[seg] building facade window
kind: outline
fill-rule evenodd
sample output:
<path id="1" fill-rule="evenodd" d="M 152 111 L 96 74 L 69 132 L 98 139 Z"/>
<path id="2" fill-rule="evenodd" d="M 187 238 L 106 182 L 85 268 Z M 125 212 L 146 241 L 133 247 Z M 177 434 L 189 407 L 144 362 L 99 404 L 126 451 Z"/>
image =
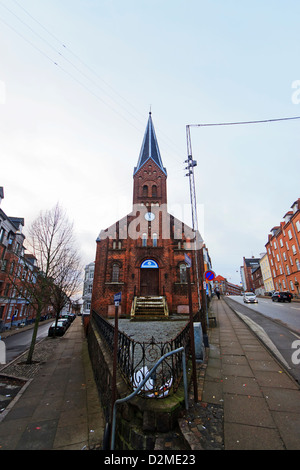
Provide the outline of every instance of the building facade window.
<path id="1" fill-rule="evenodd" d="M 147 246 L 147 234 L 145 233 L 143 233 L 142 238 L 142 246 L 145 247 Z"/>
<path id="2" fill-rule="evenodd" d="M 152 239 L 153 237 L 153 247 L 157 247 L 157 233 L 153 233 Z"/>
<path id="3" fill-rule="evenodd" d="M 185 263 L 181 263 L 179 266 L 179 274 L 180 282 L 181 284 L 186 283 L 187 283 L 187 268 Z"/>
<path id="4" fill-rule="evenodd" d="M 118 264 L 114 263 L 112 267 L 112 282 L 119 282 L 120 268 L 120 266 Z"/>

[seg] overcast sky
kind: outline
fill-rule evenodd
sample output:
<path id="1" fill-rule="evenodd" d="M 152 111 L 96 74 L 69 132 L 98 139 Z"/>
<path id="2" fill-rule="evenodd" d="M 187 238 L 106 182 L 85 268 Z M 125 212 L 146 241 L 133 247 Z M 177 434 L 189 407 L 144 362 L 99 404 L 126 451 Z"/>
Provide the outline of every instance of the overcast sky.
<path id="1" fill-rule="evenodd" d="M 184 163 L 187 157 L 186 125 L 197 124 L 248 121 L 300 116 L 300 4 L 298 0 L 253 0 L 249 2 L 238 0 L 150 0 L 0 0 L 0 183 L 6 195 L 0 206 L 8 216 L 25 217 L 24 233 L 40 210 L 50 209 L 59 201 L 74 224 L 84 264 L 94 261 L 98 233 L 129 213 L 132 207 L 133 170 L 137 163 L 150 108 L 163 162 L 168 172 L 168 199 L 169 211 L 191 225 L 189 185 Z M 235 283 L 240 283 L 239 269 L 245 257 L 258 256 L 264 251 L 270 229 L 279 223 L 292 204 L 300 195 L 299 173 L 300 153 L 300 119 L 268 123 L 230 126 L 191 127 L 192 156 L 198 163 L 195 174 L 199 227 L 210 254 L 215 272 Z"/>

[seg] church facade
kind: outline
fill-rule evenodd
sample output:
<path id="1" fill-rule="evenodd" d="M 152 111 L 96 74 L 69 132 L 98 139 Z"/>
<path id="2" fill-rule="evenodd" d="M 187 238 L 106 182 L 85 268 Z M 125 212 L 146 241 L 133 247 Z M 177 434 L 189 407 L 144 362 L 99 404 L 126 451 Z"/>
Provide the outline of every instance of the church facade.
<path id="1" fill-rule="evenodd" d="M 133 316 L 139 302 L 146 302 L 149 308 L 151 302 L 164 304 L 164 315 L 175 314 L 187 314 L 189 310 L 186 255 L 192 260 L 190 271 L 193 311 L 195 313 L 200 310 L 203 279 L 203 273 L 201 269 L 203 263 L 201 235 L 167 212 L 167 171 L 163 165 L 153 124 L 151 113 L 150 113 L 137 165 L 134 169 L 133 178 L 133 210 L 110 227 L 100 232 L 97 241 L 91 309 L 105 317 L 112 317 L 115 311 L 114 298 L 115 293 L 121 293 L 121 300 L 119 308 L 119 316 Z"/>

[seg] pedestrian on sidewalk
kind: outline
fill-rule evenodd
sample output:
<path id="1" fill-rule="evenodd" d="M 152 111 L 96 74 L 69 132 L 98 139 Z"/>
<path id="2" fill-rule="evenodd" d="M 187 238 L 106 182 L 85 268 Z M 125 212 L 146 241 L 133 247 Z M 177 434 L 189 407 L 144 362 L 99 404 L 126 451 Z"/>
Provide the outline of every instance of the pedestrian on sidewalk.
<path id="1" fill-rule="evenodd" d="M 215 291 L 216 296 L 217 295 L 219 301 L 220 299 L 220 293 L 219 288 L 216 288 Z"/>

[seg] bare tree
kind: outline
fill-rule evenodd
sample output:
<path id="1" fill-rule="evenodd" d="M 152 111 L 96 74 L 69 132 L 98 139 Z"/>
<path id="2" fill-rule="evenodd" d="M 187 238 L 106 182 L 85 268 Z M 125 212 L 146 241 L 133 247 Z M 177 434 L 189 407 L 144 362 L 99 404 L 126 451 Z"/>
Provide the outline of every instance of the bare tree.
<path id="1" fill-rule="evenodd" d="M 79 286 L 79 274 L 81 270 L 80 259 L 76 247 L 73 229 L 73 224 L 69 222 L 65 213 L 57 203 L 53 209 L 41 212 L 29 228 L 29 234 L 26 240 L 26 245 L 37 261 L 38 271 L 23 282 L 22 289 L 22 294 L 26 299 L 36 310 L 36 315 L 32 338 L 26 363 L 30 364 L 32 360 L 40 318 L 42 313 L 49 304 L 52 304 L 56 310 L 57 317 L 64 306 L 70 297 L 75 294 Z"/>
<path id="2" fill-rule="evenodd" d="M 64 307 L 69 303 L 71 298 L 79 292 L 79 288 L 82 284 L 82 280 L 81 275 L 82 271 L 80 268 L 80 258 L 77 251 L 72 244 L 69 244 L 62 249 L 61 258 L 61 262 L 57 269 L 56 276 L 54 281 L 51 286 L 51 293 L 49 301 L 56 313 L 56 320 L 55 322 L 54 337 L 59 316 Z"/>

